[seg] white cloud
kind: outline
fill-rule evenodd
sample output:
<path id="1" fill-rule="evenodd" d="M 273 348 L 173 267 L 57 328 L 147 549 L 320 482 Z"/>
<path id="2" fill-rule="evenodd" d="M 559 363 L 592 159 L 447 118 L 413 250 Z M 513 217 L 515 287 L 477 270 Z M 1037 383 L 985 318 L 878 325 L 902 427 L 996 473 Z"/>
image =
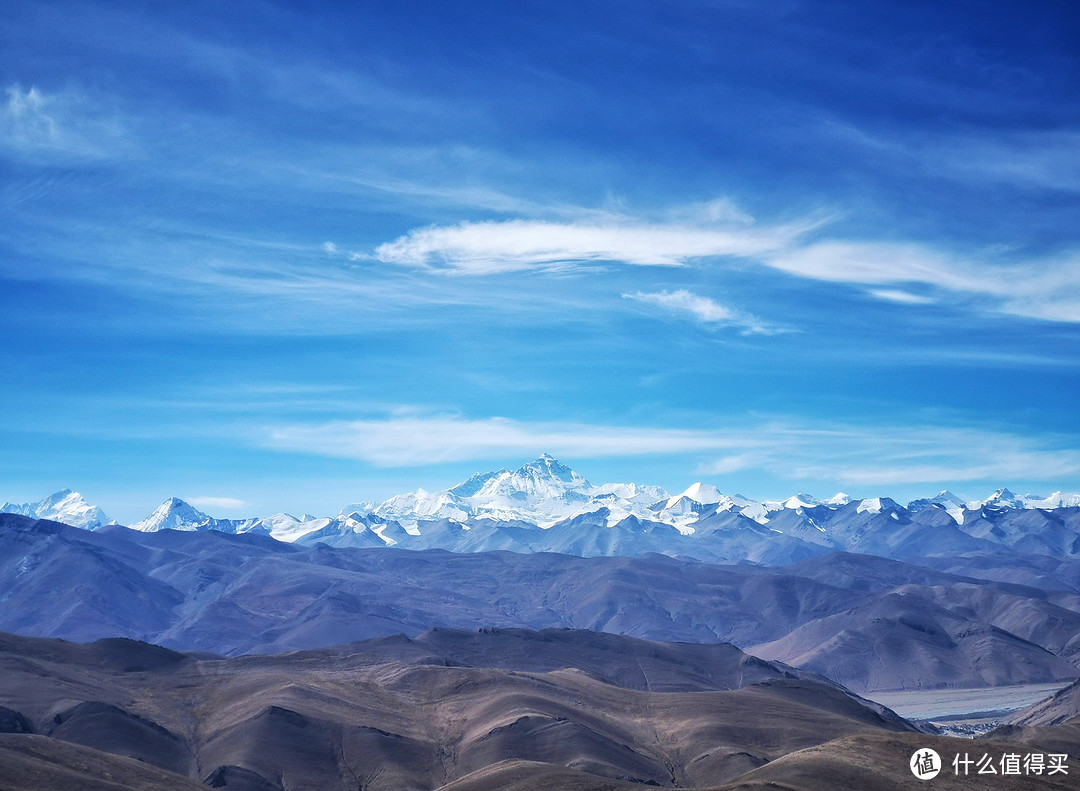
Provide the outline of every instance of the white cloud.
<path id="1" fill-rule="evenodd" d="M 870 430 L 856 426 L 837 424 L 830 427 L 773 426 L 764 430 L 780 444 L 770 449 L 768 466 L 776 470 L 786 468 L 798 478 L 836 481 L 842 485 L 863 486 L 886 486 L 923 483 L 937 485 L 951 482 L 986 481 L 1005 483 L 1012 481 L 1044 481 L 1051 477 L 1058 478 L 1080 471 L 1080 455 L 1071 439 L 1017 434 L 994 428 L 922 424 L 880 426 Z"/>
<path id="2" fill-rule="evenodd" d="M 198 508 L 217 508 L 227 510 L 243 510 L 253 508 L 248 502 L 240 499 L 228 497 L 205 496 L 189 497 L 186 502 Z"/>
<path id="3" fill-rule="evenodd" d="M 914 294 L 900 289 L 869 289 L 869 293 L 881 299 L 908 303 L 945 302 L 949 292 L 956 298 L 979 298 L 982 308 L 995 312 L 1044 320 L 1080 322 L 1080 255 L 1067 255 L 1051 260 L 1022 260 L 1003 263 L 958 258 L 915 244 L 827 241 L 787 250 L 763 261 L 766 265 L 801 277 L 830 282 L 869 286 L 899 284 L 913 284 L 942 293 L 935 296 Z"/>
<path id="4" fill-rule="evenodd" d="M 1080 131 L 1073 129 L 1052 129 L 1048 130 L 1022 130 L 1007 134 L 998 134 L 991 138 L 969 137 L 938 142 L 935 151 L 942 169 L 951 170 L 967 180 L 1013 184 L 1021 187 L 1075 192 L 1080 191 Z"/>
<path id="5" fill-rule="evenodd" d="M 1023 129 L 963 132 L 954 128 L 943 134 L 932 134 L 921 128 L 918 134 L 905 136 L 892 127 L 885 132 L 859 127 L 833 119 L 822 121 L 826 134 L 839 138 L 846 144 L 865 148 L 876 158 L 888 157 L 905 170 L 932 174 L 935 179 L 944 178 L 979 186 L 1007 184 L 1018 188 L 1070 192 L 1080 191 L 1080 129 L 1068 128 Z"/>
<path id="6" fill-rule="evenodd" d="M 931 297 L 914 294 L 904 291 L 892 289 L 870 289 L 869 294 L 883 300 L 896 302 L 906 304 L 932 304 L 938 301 Z"/>
<path id="7" fill-rule="evenodd" d="M 381 420 L 338 421 L 324 424 L 280 426 L 270 430 L 265 442 L 273 448 L 364 460 L 380 466 L 410 466 L 504 456 L 533 455 L 545 451 L 569 457 L 601 457 L 667 454 L 740 446 L 741 442 L 733 437 L 690 430 L 591 426 L 571 423 L 525 423 L 503 418 L 467 419 L 454 416 L 423 416 L 395 415 Z"/>
<path id="8" fill-rule="evenodd" d="M 724 199 L 673 208 L 659 219 L 649 220 L 613 214 L 600 214 L 587 221 L 514 220 L 464 223 L 416 229 L 375 249 L 373 259 L 410 268 L 456 274 L 487 275 L 527 270 L 556 271 L 615 263 L 634 266 L 680 267 L 701 259 L 740 258 L 802 278 L 866 288 L 871 297 L 903 304 L 947 304 L 961 301 L 985 311 L 1053 321 L 1080 322 L 1080 254 L 1065 255 L 1053 260 L 1005 260 L 983 256 L 962 257 L 916 243 L 823 239 L 806 241 L 807 235 L 829 221 L 826 216 L 810 217 L 788 225 L 760 226 Z M 771 333 L 779 330 L 751 316 L 685 290 L 626 293 L 622 296 L 691 315 L 700 323 L 740 325 L 746 332 Z"/>
<path id="9" fill-rule="evenodd" d="M 87 97 L 72 91 L 48 94 L 33 86 L 25 90 L 18 84 L 5 88 L 7 99 L 0 107 L 0 148 L 27 157 L 57 156 L 96 159 L 112 155 L 128 145 L 122 124 L 113 116 L 92 104 Z"/>
<path id="10" fill-rule="evenodd" d="M 774 334 L 780 331 L 769 326 L 752 316 L 730 308 L 712 299 L 698 295 L 684 289 L 671 292 L 665 291 L 653 293 L 624 293 L 622 297 L 644 303 L 655 305 L 675 313 L 687 314 L 700 323 L 711 325 L 740 327 L 743 334 Z"/>
<path id="11" fill-rule="evenodd" d="M 57 145 L 60 137 L 60 132 L 57 121 L 51 116 L 47 106 L 53 101 L 45 97 L 35 86 L 24 92 L 19 85 L 6 88 L 7 100 L 2 112 L 4 138 L 10 143 L 19 146 Z"/>
<path id="12" fill-rule="evenodd" d="M 927 283 L 948 288 L 967 289 L 971 287 L 974 273 L 959 272 L 959 267 L 936 253 L 918 245 L 910 244 L 870 243 L 827 241 L 785 251 L 764 261 L 771 267 L 803 277 L 819 280 L 856 284 L 881 284 L 906 282 Z"/>
<path id="13" fill-rule="evenodd" d="M 754 224 L 754 218 L 742 210 L 730 198 L 722 197 L 710 201 L 693 203 L 674 207 L 667 212 L 668 218 L 673 222 L 698 225 L 702 224 L 735 223 L 746 225 Z"/>
<path id="14" fill-rule="evenodd" d="M 697 468 L 698 475 L 720 476 L 760 466 L 766 460 L 762 456 L 755 454 L 738 454 L 720 458 L 712 461 L 700 464 Z"/>
<path id="15" fill-rule="evenodd" d="M 535 269 L 560 270 L 591 263 L 614 262 L 642 266 L 682 266 L 692 259 L 719 256 L 758 256 L 779 250 L 807 229 L 810 224 L 757 229 L 742 222 L 725 227 L 670 223 L 649 223 L 629 220 L 585 223 L 512 220 L 501 222 L 467 222 L 452 226 L 435 226 L 414 230 L 396 240 L 380 245 L 375 251 L 376 258 L 387 263 L 476 275 Z"/>
<path id="16" fill-rule="evenodd" d="M 361 460 L 383 467 L 421 466 L 435 463 L 529 457 L 545 451 L 569 458 L 700 455 L 699 472 L 716 475 L 757 469 L 775 476 L 850 486 L 884 486 L 925 483 L 935 486 L 968 481 L 1009 482 L 1057 479 L 1080 471 L 1080 453 L 1073 438 L 1017 434 L 994 428 L 917 423 L 874 427 L 772 420 L 743 421 L 739 425 L 691 429 L 626 426 L 600 426 L 577 423 L 533 423 L 501 418 L 468 419 L 459 416 L 427 415 L 403 412 L 377 419 L 277 426 L 260 439 L 270 448 Z"/>

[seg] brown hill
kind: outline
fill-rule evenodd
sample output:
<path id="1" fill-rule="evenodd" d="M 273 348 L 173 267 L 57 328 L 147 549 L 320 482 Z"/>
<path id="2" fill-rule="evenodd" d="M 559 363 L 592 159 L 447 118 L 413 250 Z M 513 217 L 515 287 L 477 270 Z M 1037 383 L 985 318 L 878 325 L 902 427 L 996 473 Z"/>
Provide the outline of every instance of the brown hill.
<path id="1" fill-rule="evenodd" d="M 539 634 L 492 631 L 477 634 L 433 633 L 416 641 L 399 638 L 287 655 L 197 659 L 129 641 L 104 641 L 88 645 L 10 636 L 0 639 L 0 701 L 9 719 L 57 741 L 140 760 L 187 777 L 234 789 L 436 789 L 460 779 L 468 789 L 496 767 L 544 765 L 547 778 L 590 777 L 608 782 L 690 787 L 719 783 L 799 749 L 853 733 L 912 730 L 906 721 L 837 687 L 746 656 L 731 646 L 663 645 L 629 638 L 561 630 Z"/>

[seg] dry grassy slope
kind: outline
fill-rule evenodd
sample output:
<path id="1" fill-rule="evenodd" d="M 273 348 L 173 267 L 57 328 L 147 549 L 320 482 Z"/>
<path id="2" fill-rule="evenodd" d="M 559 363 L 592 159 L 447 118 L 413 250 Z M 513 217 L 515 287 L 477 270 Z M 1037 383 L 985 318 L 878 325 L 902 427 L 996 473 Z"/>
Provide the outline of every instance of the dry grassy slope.
<path id="1" fill-rule="evenodd" d="M 221 659 L 195 658 L 122 639 L 87 645 L 0 635 L 0 705 L 8 709 L 5 721 L 18 722 L 16 711 L 39 733 L 70 722 L 80 708 L 113 717 L 111 741 L 92 729 L 65 737 L 95 739 L 100 750 L 40 736 L 0 735 L 0 791 L 194 788 L 198 780 L 236 791 L 325 789 L 483 791 L 498 789 L 626 791 L 646 783 L 701 789 L 785 788 L 801 791 L 847 788 L 875 791 L 926 788 L 907 769 L 914 750 L 928 745 L 947 758 L 957 751 L 1003 753 L 1036 748 L 1070 753 L 1074 775 L 1034 780 L 938 777 L 934 788 L 1064 789 L 1074 787 L 1080 764 L 1080 731 L 1075 720 L 1058 727 L 1015 727 L 988 740 L 958 740 L 916 733 L 833 686 L 782 676 L 733 690 L 657 693 L 605 683 L 592 672 L 568 667 L 544 672 L 456 665 L 451 654 L 485 657 L 487 665 L 512 665 L 516 658 L 545 666 L 580 655 L 595 665 L 607 640 L 636 643 L 628 658 L 650 644 L 617 637 L 561 632 L 547 635 L 490 632 L 476 636 L 434 633 L 428 640 L 380 639 L 368 653 L 363 645 L 285 655 Z M 132 754 L 149 743 L 181 745 L 195 759 L 186 779 L 152 765 L 110 754 L 109 750 Z M 656 646 L 670 674 L 681 646 Z M 168 750 L 142 756 L 146 761 L 176 762 Z"/>
<path id="2" fill-rule="evenodd" d="M 641 791 L 642 784 L 598 778 L 589 773 L 534 761 L 506 760 L 484 768 L 442 787 L 439 791 L 540 791 Z"/>
<path id="3" fill-rule="evenodd" d="M 911 791 L 933 789 L 964 791 L 1063 791 L 1075 789 L 1080 765 L 1073 756 L 1068 774 L 1033 776 L 1004 776 L 978 775 L 975 769 L 966 777 L 955 775 L 952 766 L 953 756 L 967 752 L 974 761 L 986 753 L 996 760 L 1007 753 L 1028 752 L 1024 745 L 1000 739 L 967 740 L 923 735 L 878 732 L 847 736 L 789 754 L 732 782 L 712 791 L 756 791 L 760 789 L 784 789 L 788 791 L 836 791 L 842 789 L 865 791 Z M 912 755 L 922 748 L 935 749 L 947 765 L 933 780 L 920 780 L 908 768 Z M 1071 754 L 1076 755 L 1076 741 Z"/>
<path id="4" fill-rule="evenodd" d="M 658 693 L 620 687 L 571 666 L 579 654 L 595 665 L 599 660 L 594 635 L 562 631 L 549 641 L 518 633 L 477 635 L 490 664 L 513 664 L 496 656 L 501 641 L 520 653 L 523 637 L 534 648 L 531 661 L 564 668 L 546 672 L 523 672 L 504 667 L 463 667 L 425 655 L 407 662 L 387 656 L 394 641 L 379 641 L 378 652 L 364 653 L 362 646 L 289 655 L 199 660 L 126 640 L 85 645 L 10 636 L 0 637 L 0 705 L 22 715 L 37 733 L 50 733 L 105 752 L 131 756 L 233 789 L 432 789 L 477 774 L 508 761 L 543 763 L 556 775 L 568 768 L 597 777 L 684 787 L 721 782 L 791 751 L 849 734 L 907 727 L 904 722 L 867 706 L 833 685 L 775 675 L 773 679 L 736 690 Z M 605 635 L 600 646 L 614 640 L 625 659 L 650 648 L 667 656 L 666 674 L 671 685 L 679 646 L 661 646 Z M 716 678 L 717 685 L 740 686 L 743 664 L 736 655 L 731 678 Z M 688 664 L 705 649 L 689 645 Z M 397 640 L 399 647 L 415 649 L 413 641 Z M 465 636 L 452 634 L 449 643 L 461 643 Z M 701 685 L 701 669 L 694 669 L 695 684 Z"/>
<path id="5" fill-rule="evenodd" d="M 753 654 L 818 672 L 859 692 L 887 689 L 996 686 L 1071 680 L 1080 672 L 1075 664 L 994 625 L 974 620 L 970 606 L 952 609 L 936 604 L 933 590 L 903 586 L 850 609 L 803 625 L 778 640 L 747 648 Z"/>
<path id="6" fill-rule="evenodd" d="M 70 743 L 37 735 L 0 734 L 0 791 L 56 791 L 76 789 L 85 791 L 206 791 L 206 786 L 194 780 L 168 772 L 150 764 Z"/>
<path id="7" fill-rule="evenodd" d="M 1080 725 L 1080 680 L 1057 692 L 1050 697 L 1014 714 L 1008 721 L 1012 724 L 1024 726 L 1048 726 L 1059 725 L 1071 721 Z"/>

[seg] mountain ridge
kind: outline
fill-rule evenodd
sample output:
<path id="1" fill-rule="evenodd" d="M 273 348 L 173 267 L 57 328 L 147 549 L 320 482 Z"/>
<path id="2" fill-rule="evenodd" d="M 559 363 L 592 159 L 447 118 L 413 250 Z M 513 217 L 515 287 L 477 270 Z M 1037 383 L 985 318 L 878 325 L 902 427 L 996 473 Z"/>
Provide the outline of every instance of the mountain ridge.
<path id="1" fill-rule="evenodd" d="M 857 690 L 909 687 L 989 686 L 1076 679 L 1080 657 L 1080 588 L 1078 559 L 1055 562 L 1061 584 L 1052 589 L 984 579 L 872 556 L 832 553 L 780 567 L 718 564 L 651 554 L 638 557 L 585 557 L 554 553 L 478 552 L 286 544 L 260 534 L 167 530 L 140 533 L 118 525 L 94 532 L 18 515 L 1 515 L 0 526 L 0 631 L 86 642 L 109 636 L 145 640 L 171 649 L 205 651 L 227 655 L 283 653 L 376 638 L 416 637 L 436 626 L 462 630 L 571 628 L 671 643 L 731 643 L 742 648 L 762 645 L 767 658 L 820 673 Z M 860 650 L 837 654 L 837 634 Z M 1019 555 L 1001 553 L 999 562 L 1012 570 Z M 924 664 L 907 660 L 912 653 L 940 659 Z M 476 656 L 482 656 L 484 638 L 477 638 Z M 141 657 L 140 666 L 161 658 Z"/>
<path id="2" fill-rule="evenodd" d="M 853 551 L 902 558 L 924 545 L 925 553 L 987 550 L 1002 546 L 1055 556 L 1080 555 L 1080 495 L 1058 492 L 1046 497 L 1017 495 L 1003 486 L 984 500 L 965 500 L 947 490 L 904 506 L 886 496 L 855 499 L 841 493 L 824 501 L 803 492 L 783 500 L 755 501 L 738 494 L 726 495 L 710 484 L 697 482 L 674 496 L 657 486 L 628 483 L 591 484 L 587 478 L 546 453 L 514 470 L 504 468 L 475 474 L 448 489 L 432 492 L 421 489 L 393 496 L 381 503 L 354 503 L 333 516 L 297 518 L 285 513 L 240 519 L 216 519 L 174 496 L 130 528 L 150 532 L 165 529 L 263 534 L 288 543 L 329 543 L 336 546 L 389 546 L 477 551 L 496 549 L 567 552 L 580 555 L 660 553 L 723 561 L 790 562 L 827 551 Z M 0 511 L 50 519 L 93 530 L 104 528 L 105 514 L 68 489 L 34 504 L 3 504 Z"/>

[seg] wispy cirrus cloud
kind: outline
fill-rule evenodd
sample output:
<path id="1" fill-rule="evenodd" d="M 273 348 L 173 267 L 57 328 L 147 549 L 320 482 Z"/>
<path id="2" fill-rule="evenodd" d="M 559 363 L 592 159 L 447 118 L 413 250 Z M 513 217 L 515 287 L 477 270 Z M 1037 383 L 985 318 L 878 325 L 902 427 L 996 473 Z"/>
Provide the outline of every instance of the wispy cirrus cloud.
<path id="1" fill-rule="evenodd" d="M 722 476 L 760 466 L 767 461 L 767 457 L 763 455 L 754 453 L 743 453 L 725 456 L 698 465 L 697 470 L 698 474 L 710 476 Z"/>
<path id="2" fill-rule="evenodd" d="M 924 129 L 909 130 L 906 134 L 893 128 L 881 132 L 849 121 L 827 119 L 820 124 L 827 135 L 864 149 L 877 157 L 889 157 L 900 169 L 930 172 L 936 177 L 979 186 L 1008 186 L 1027 189 L 1073 192 L 1080 190 L 1080 129 L 1070 126 L 1051 128 L 1017 128 L 1009 130 L 951 130 L 947 133 L 934 133 Z"/>
<path id="3" fill-rule="evenodd" d="M 197 496 L 186 499 L 188 503 L 199 508 L 214 508 L 237 511 L 252 508 L 251 504 L 241 499 L 229 497 L 211 496 Z"/>
<path id="4" fill-rule="evenodd" d="M 684 288 L 673 291 L 663 291 L 650 293 L 638 292 L 621 294 L 624 298 L 658 307 L 673 314 L 688 316 L 698 323 L 708 326 L 737 328 L 744 335 L 757 334 L 769 335 L 784 332 L 780 328 L 772 326 L 751 315 L 724 305 L 710 298 L 695 294 Z"/>
<path id="5" fill-rule="evenodd" d="M 617 263 L 639 266 L 679 267 L 696 258 L 724 256 L 757 256 L 781 249 L 820 221 L 767 228 L 735 222 L 710 227 L 696 224 L 650 222 L 627 219 L 605 222 L 557 222 L 534 220 L 466 222 L 451 226 L 433 226 L 412 231 L 375 249 L 374 257 L 383 262 L 460 274 L 481 275 L 536 269 L 563 270 L 592 264 Z"/>
<path id="6" fill-rule="evenodd" d="M 1031 189 L 1047 189 L 1074 193 L 1080 190 L 1080 129 L 1052 129 L 1048 130 L 1028 129 L 991 137 L 964 136 L 936 143 L 937 158 L 942 168 L 950 170 L 959 178 L 987 183 L 1008 184 Z"/>
<path id="7" fill-rule="evenodd" d="M 908 285 L 935 292 L 931 294 L 894 289 L 868 288 L 868 294 L 894 302 L 923 303 L 939 298 L 976 298 L 984 300 L 983 307 L 1001 313 L 1045 320 L 1080 322 L 1080 254 L 1065 255 L 1046 260 L 1021 260 L 988 262 L 974 257 L 967 259 L 937 251 L 925 245 L 876 242 L 825 241 L 787 250 L 764 261 L 768 266 L 803 278 L 860 286 Z"/>
<path id="8" fill-rule="evenodd" d="M 568 458 L 644 457 L 692 454 L 701 458 L 698 474 L 716 475 L 757 470 L 780 476 L 845 486 L 946 485 L 982 481 L 1000 483 L 1059 479 L 1080 472 L 1080 451 L 1076 451 L 1075 438 L 1014 433 L 999 428 L 916 422 L 869 427 L 839 422 L 763 419 L 723 427 L 677 428 L 595 425 L 566 422 L 527 422 L 498 417 L 478 418 L 405 412 L 372 419 L 272 426 L 259 441 L 271 449 L 361 460 L 381 467 L 406 467 L 458 461 L 515 458 L 545 451 Z"/>
<path id="9" fill-rule="evenodd" d="M 871 289 L 868 293 L 877 298 L 882 300 L 914 305 L 921 304 L 932 304 L 937 301 L 934 297 L 916 294 L 896 289 Z"/>
<path id="10" fill-rule="evenodd" d="M 964 426 L 914 423 L 910 425 L 891 424 L 871 429 L 839 424 L 822 429 L 815 426 L 777 426 L 773 437 L 791 444 L 791 452 L 778 447 L 770 448 L 768 465 L 788 465 L 796 477 L 809 480 L 833 479 L 843 485 L 875 487 L 920 484 L 947 486 L 957 483 L 984 481 L 996 486 L 1004 483 L 1027 481 L 1040 485 L 1050 479 L 1063 479 L 1080 471 L 1080 452 L 1076 451 L 1075 438 L 1013 433 L 996 427 Z"/>
<path id="11" fill-rule="evenodd" d="M 849 284 L 872 285 L 907 282 L 926 283 L 941 287 L 967 290 L 973 285 L 972 276 L 940 254 L 923 246 L 912 244 L 836 241 L 824 241 L 786 250 L 765 260 L 768 266 L 805 278 Z"/>
<path id="12" fill-rule="evenodd" d="M 605 457 L 678 453 L 738 446 L 738 441 L 728 436 L 703 434 L 692 430 L 589 426 L 575 423 L 530 423 L 499 417 L 472 419 L 457 416 L 395 415 L 388 418 L 330 422 L 319 424 L 296 424 L 271 427 L 262 440 L 270 448 L 363 460 L 385 467 L 410 466 L 506 456 L 534 455 L 544 450 L 569 457 Z"/>
<path id="13" fill-rule="evenodd" d="M 520 219 L 422 227 L 375 248 L 372 259 L 424 271 L 480 276 L 523 271 L 563 271 L 617 264 L 639 267 L 682 267 L 697 261 L 723 269 L 725 259 L 739 259 L 742 270 L 748 262 L 800 278 L 858 288 L 876 299 L 914 306 L 962 301 L 977 303 L 980 310 L 1052 321 L 1079 322 L 1080 314 L 1080 254 L 1064 254 L 1049 260 L 1011 259 L 977 253 L 965 256 L 921 243 L 821 238 L 830 218 L 820 214 L 782 225 L 759 225 L 725 200 L 689 207 L 675 207 L 657 221 L 615 214 L 586 221 Z M 683 289 L 672 291 L 622 293 L 626 298 L 690 315 L 703 324 L 742 326 L 743 330 L 768 335 L 778 329 L 745 313 Z"/>
<path id="14" fill-rule="evenodd" d="M 35 86 L 25 89 L 18 83 L 5 88 L 6 99 L 0 106 L 0 150 L 26 157 L 60 157 L 82 159 L 99 159 L 113 155 L 128 147 L 129 143 L 123 125 L 116 116 L 96 105 L 86 96 L 72 89 L 50 94 Z"/>

